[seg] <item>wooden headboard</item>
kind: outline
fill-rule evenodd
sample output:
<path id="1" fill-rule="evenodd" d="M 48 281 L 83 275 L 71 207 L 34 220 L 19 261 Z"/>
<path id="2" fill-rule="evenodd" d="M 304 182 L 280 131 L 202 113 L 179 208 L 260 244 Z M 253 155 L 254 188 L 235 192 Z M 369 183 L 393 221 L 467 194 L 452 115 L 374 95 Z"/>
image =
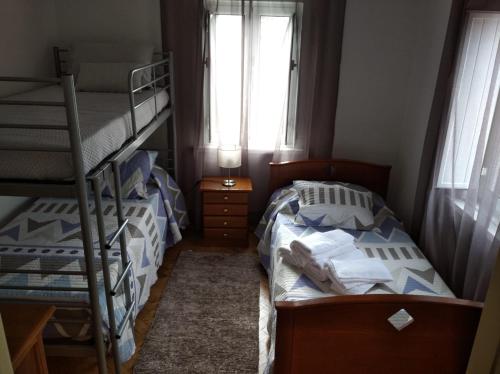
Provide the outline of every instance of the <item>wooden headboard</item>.
<path id="1" fill-rule="evenodd" d="M 333 159 L 331 160 L 308 160 L 277 163 L 270 163 L 270 175 L 269 192 L 271 193 L 277 189 L 284 186 L 289 185 L 295 180 L 301 179 L 306 180 L 331 181 L 347 182 L 360 185 L 386 198 L 391 166 L 386 166 L 363 162 L 350 160 Z"/>

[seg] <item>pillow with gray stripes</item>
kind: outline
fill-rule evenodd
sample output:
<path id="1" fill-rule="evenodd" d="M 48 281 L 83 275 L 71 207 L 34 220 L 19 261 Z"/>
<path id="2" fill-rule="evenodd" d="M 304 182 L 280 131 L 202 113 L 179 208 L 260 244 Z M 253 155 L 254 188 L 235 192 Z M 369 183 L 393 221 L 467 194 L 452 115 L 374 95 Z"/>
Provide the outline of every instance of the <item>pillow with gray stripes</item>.
<path id="1" fill-rule="evenodd" d="M 339 228 L 361 230 L 372 230 L 374 223 L 374 217 L 372 212 L 373 202 L 373 197 L 371 192 L 361 187 L 338 182 L 332 183 L 327 183 L 307 181 L 293 181 L 293 187 L 297 192 L 299 196 L 299 210 L 295 218 L 295 224 L 309 226 L 331 226 Z"/>

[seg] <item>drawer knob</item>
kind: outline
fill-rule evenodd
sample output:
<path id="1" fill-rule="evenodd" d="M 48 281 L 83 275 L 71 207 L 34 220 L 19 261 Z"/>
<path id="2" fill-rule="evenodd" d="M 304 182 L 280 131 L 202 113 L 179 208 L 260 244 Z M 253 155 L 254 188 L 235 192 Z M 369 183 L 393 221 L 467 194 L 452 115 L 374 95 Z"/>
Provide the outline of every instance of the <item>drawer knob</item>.
<path id="1" fill-rule="evenodd" d="M 228 222 L 226 221 L 225 220 L 223 224 L 225 225 L 228 225 Z"/>
<path id="2" fill-rule="evenodd" d="M 225 238 L 229 236 L 227 233 L 224 233 L 223 235 Z"/>
<path id="3" fill-rule="evenodd" d="M 224 208 L 223 212 L 224 210 L 224 213 L 227 213 L 229 210 L 226 208 Z"/>
<path id="4" fill-rule="evenodd" d="M 229 198 L 226 194 L 224 197 L 224 200 L 228 200 Z"/>

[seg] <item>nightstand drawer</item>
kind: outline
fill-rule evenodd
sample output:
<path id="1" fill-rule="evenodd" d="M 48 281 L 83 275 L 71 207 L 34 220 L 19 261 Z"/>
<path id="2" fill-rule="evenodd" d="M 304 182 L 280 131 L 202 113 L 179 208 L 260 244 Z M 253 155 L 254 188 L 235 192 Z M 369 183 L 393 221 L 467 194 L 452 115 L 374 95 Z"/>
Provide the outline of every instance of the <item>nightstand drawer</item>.
<path id="1" fill-rule="evenodd" d="M 204 227 L 211 228 L 247 228 L 247 217 L 241 216 L 230 216 L 226 217 L 212 216 L 205 216 L 203 219 L 203 223 Z"/>
<path id="2" fill-rule="evenodd" d="M 225 240 L 236 239 L 240 240 L 247 239 L 248 233 L 248 229 L 226 229 L 204 228 L 204 237 L 208 239 L 218 239 Z"/>
<path id="3" fill-rule="evenodd" d="M 253 189 L 251 180 L 247 177 L 235 177 L 236 185 L 230 188 L 223 186 L 223 181 L 227 178 L 220 176 L 205 176 L 200 183 L 200 190 L 202 194 L 203 227 L 204 239 L 203 244 L 210 246 L 231 246 L 237 248 L 248 247 L 248 225 L 249 195 Z"/>
<path id="4" fill-rule="evenodd" d="M 237 204 L 232 205 L 216 204 L 204 204 L 203 210 L 203 214 L 207 216 L 246 216 L 248 211 L 247 205 L 235 205 Z"/>
<path id="5" fill-rule="evenodd" d="M 247 204 L 248 200 L 248 193 L 220 192 L 204 192 L 204 203 L 221 203 L 226 204 L 224 203 L 235 204 Z"/>

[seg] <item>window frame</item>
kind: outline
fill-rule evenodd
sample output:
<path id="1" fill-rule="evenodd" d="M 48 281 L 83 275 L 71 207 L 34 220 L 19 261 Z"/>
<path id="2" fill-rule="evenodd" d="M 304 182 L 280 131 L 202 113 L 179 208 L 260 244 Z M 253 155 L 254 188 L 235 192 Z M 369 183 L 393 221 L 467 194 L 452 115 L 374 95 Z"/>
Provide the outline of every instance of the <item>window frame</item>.
<path id="1" fill-rule="evenodd" d="M 443 189 L 468 190 L 470 186 L 470 179 L 472 175 L 472 165 L 480 150 L 480 143 L 478 137 L 473 154 L 475 157 L 470 157 L 467 164 L 466 173 L 467 181 L 463 182 L 454 180 L 446 181 L 446 174 L 449 168 L 453 168 L 453 159 L 459 150 L 454 149 L 454 144 L 449 145 L 454 131 L 462 132 L 465 126 L 455 129 L 455 125 L 456 117 L 454 113 L 457 109 L 457 103 L 464 77 L 468 57 L 467 54 L 466 42 L 471 36 L 471 30 L 473 26 L 473 21 L 475 16 L 479 15 L 483 18 L 496 18 L 500 25 L 500 12 L 478 11 L 468 11 L 466 17 L 460 39 L 460 49 L 458 52 L 447 118 L 447 122 L 443 152 L 440 158 L 439 171 L 436 183 L 436 188 Z M 488 127 L 486 137 L 487 139 L 491 128 L 493 116 L 498 104 L 498 98 L 500 98 L 500 59 L 494 57 L 500 55 L 500 28 L 498 26 L 494 37 L 497 42 L 496 53 L 491 54 L 489 63 L 493 62 L 493 66 L 488 67 L 488 75 L 492 76 L 488 88 L 489 91 L 492 85 L 495 85 L 492 101 L 496 104 L 487 105 L 489 100 L 485 99 L 481 123 L 477 121 L 473 131 L 480 134 L 483 129 L 485 118 L 489 118 L 486 123 Z M 486 149 L 482 149 L 482 156 L 483 160 Z M 481 106 L 483 106 L 483 97 L 481 97 Z M 451 151 L 448 147 L 452 147 Z"/>
<path id="2" fill-rule="evenodd" d="M 287 150 L 295 149 L 296 139 L 297 105 L 299 93 L 300 57 L 301 34 L 302 26 L 303 3 L 291 1 L 282 2 L 264 1 L 252 2 L 251 17 L 274 16 L 292 17 L 292 30 L 289 67 L 287 101 L 287 107 L 286 128 L 282 133 L 281 148 Z M 210 148 L 219 146 L 212 140 L 211 107 L 211 97 L 210 44 L 212 20 L 211 17 L 218 15 L 241 15 L 241 7 L 235 6 L 235 0 L 218 0 L 216 3 L 217 8 L 214 10 L 206 9 L 204 41 L 204 96 L 203 100 L 204 104 L 203 116 L 204 124 L 204 132 L 203 136 L 205 147 Z M 260 35 L 260 19 L 259 22 L 253 22 L 253 28 L 252 33 L 254 37 Z M 243 17 L 247 17 L 250 12 L 250 2 L 244 0 L 244 12 Z M 275 7 L 277 2 L 280 7 Z M 250 48 L 255 48 L 253 44 Z"/>

